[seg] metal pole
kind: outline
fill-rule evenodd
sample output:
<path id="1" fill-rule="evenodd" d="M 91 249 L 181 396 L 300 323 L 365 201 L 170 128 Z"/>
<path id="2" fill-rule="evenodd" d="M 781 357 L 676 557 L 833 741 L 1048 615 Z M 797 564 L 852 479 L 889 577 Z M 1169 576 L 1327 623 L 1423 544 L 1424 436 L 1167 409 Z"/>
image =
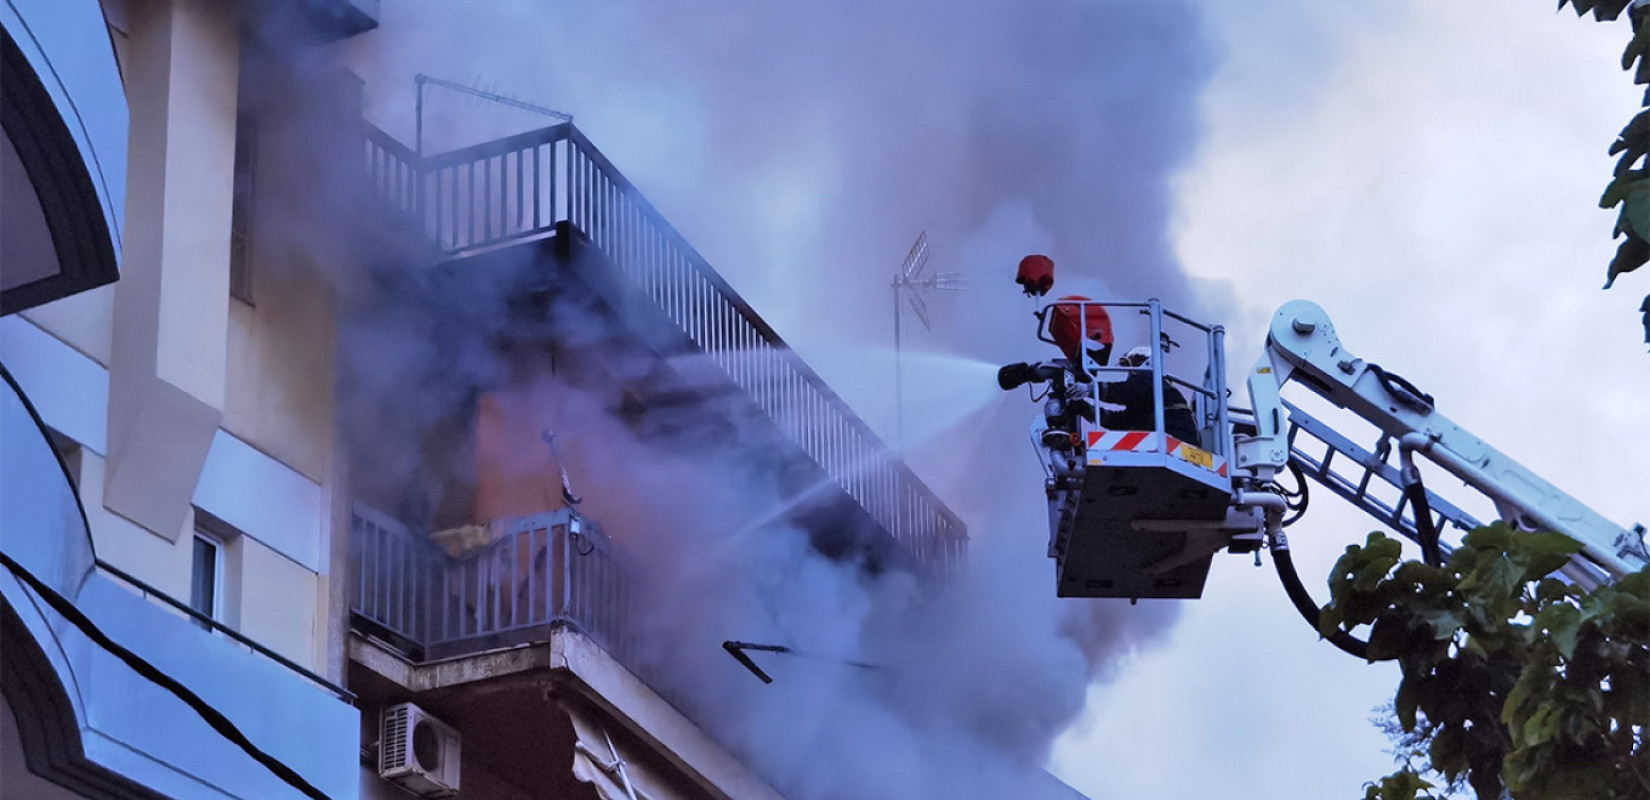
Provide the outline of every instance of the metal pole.
<path id="1" fill-rule="evenodd" d="M 1217 443 L 1221 449 L 1217 451 L 1221 456 L 1231 457 L 1231 439 L 1228 418 L 1228 394 L 1224 344 L 1224 327 L 1217 325 L 1212 329 L 1213 355 L 1215 368 L 1214 372 L 1215 376 L 1214 387 L 1216 394 L 1217 409 L 1216 430 Z"/>
<path id="2" fill-rule="evenodd" d="M 893 298 L 895 307 L 894 322 L 894 334 L 896 354 L 896 451 L 903 454 L 903 393 L 901 327 L 900 284 L 896 282 L 894 286 Z"/>
<path id="3" fill-rule="evenodd" d="M 1164 363 L 1168 350 L 1162 346 L 1162 325 L 1160 301 L 1156 298 L 1148 299 L 1150 322 L 1150 343 L 1152 378 L 1152 393 L 1154 409 L 1155 430 L 1158 434 L 1156 445 L 1159 452 L 1166 452 L 1164 403 L 1162 387 Z"/>
<path id="4" fill-rule="evenodd" d="M 416 94 L 415 109 L 415 155 L 422 159 L 423 125 L 423 98 L 425 78 L 424 74 L 416 74 L 415 79 Z"/>

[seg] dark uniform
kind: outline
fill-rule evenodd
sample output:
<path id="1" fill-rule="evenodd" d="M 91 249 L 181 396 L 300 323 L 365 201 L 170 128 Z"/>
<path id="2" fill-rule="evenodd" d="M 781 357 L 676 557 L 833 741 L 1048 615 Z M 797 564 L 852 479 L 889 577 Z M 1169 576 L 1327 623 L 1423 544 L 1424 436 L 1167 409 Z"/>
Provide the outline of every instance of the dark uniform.
<path id="1" fill-rule="evenodd" d="M 1096 382 L 1097 399 L 1105 403 L 1124 406 L 1121 411 L 1099 410 L 1100 425 L 1111 430 L 1155 431 L 1150 371 L 1132 372 L 1125 380 L 1113 382 Z M 1193 446 L 1202 446 L 1193 413 L 1184 395 L 1165 380 L 1163 384 L 1164 419 L 1165 433 Z"/>

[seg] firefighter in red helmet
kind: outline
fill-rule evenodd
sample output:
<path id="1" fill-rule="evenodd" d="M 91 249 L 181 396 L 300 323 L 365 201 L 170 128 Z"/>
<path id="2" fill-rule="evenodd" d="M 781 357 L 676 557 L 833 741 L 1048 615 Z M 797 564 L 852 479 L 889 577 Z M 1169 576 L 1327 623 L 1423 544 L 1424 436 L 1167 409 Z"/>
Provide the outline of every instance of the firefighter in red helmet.
<path id="1" fill-rule="evenodd" d="M 1081 305 L 1091 298 L 1072 294 L 1061 299 L 1051 306 L 1052 317 L 1049 322 L 1049 332 L 1079 376 L 1084 373 L 1081 367 L 1084 340 L 1095 342 L 1099 347 L 1087 348 L 1087 353 L 1101 365 L 1108 364 L 1113 340 L 1111 320 L 1105 309 L 1098 305 Z M 1015 282 L 1020 285 L 1027 296 L 1038 297 L 1046 295 L 1052 288 L 1054 281 L 1054 261 L 1045 255 L 1033 254 L 1023 258 L 1019 263 Z"/>
<path id="2" fill-rule="evenodd" d="M 1101 366 L 1108 364 L 1114 339 L 1110 317 L 1102 306 L 1088 302 L 1090 298 L 1078 295 L 1063 297 L 1051 307 L 1052 316 L 1049 322 L 1050 335 L 1074 367 L 1080 367 L 1083 350 Z"/>

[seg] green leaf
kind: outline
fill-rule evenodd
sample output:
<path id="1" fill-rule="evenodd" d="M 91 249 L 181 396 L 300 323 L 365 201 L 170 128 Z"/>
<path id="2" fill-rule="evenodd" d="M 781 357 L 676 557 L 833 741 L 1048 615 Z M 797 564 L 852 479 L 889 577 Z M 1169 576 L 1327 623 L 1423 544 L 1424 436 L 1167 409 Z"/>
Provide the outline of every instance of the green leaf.
<path id="1" fill-rule="evenodd" d="M 1559 603 L 1543 609 L 1536 619 L 1535 626 L 1544 631 L 1563 657 L 1567 659 L 1573 657 L 1582 619 L 1582 613 L 1580 609 L 1566 603 Z"/>
<path id="2" fill-rule="evenodd" d="M 1610 288 L 1618 276 L 1635 270 L 1650 259 L 1650 243 L 1639 237 L 1629 234 L 1619 247 L 1607 270 L 1607 279 L 1604 289 Z M 1623 215 L 1627 212 L 1624 206 Z"/>
<path id="3" fill-rule="evenodd" d="M 1622 215 L 1628 226 L 1627 231 L 1641 239 L 1650 239 L 1650 182 L 1640 180 L 1634 182 L 1623 204 Z"/>
<path id="4" fill-rule="evenodd" d="M 1632 189 L 1632 181 L 1625 177 L 1617 177 L 1608 184 L 1599 201 L 1600 208 L 1611 208 L 1624 201 Z M 1611 147 L 1611 155 L 1626 146 L 1618 140 L 1617 145 Z"/>
<path id="5" fill-rule="evenodd" d="M 1645 600 L 1650 601 L 1650 567 L 1645 567 L 1622 578 L 1616 585 L 1617 590 Z"/>
<path id="6" fill-rule="evenodd" d="M 1373 623 L 1367 643 L 1366 656 L 1371 662 L 1397 659 L 1411 653 L 1410 644 L 1412 640 L 1406 625 L 1402 619 L 1392 614 L 1384 614 Z"/>
<path id="7" fill-rule="evenodd" d="M 1624 50 L 1621 59 L 1621 69 L 1626 70 L 1631 69 L 1635 60 L 1643 56 L 1650 47 L 1650 26 L 1641 25 L 1636 27 L 1634 35 Z"/>
<path id="8" fill-rule="evenodd" d="M 1503 552 L 1511 545 L 1512 537 L 1512 530 L 1505 522 L 1497 522 L 1487 526 L 1481 527 L 1469 532 L 1463 539 L 1463 545 L 1468 548 Z"/>
<path id="9" fill-rule="evenodd" d="M 1553 602 L 1570 594 L 1570 586 L 1559 580 L 1545 577 L 1538 585 L 1536 591 L 1537 600 L 1543 604 Z"/>
<path id="10" fill-rule="evenodd" d="M 1413 731 L 1417 722 L 1416 715 L 1421 693 L 1421 682 L 1418 677 L 1411 675 L 1405 675 L 1400 684 L 1394 702 L 1394 710 L 1403 731 L 1407 733 Z"/>
<path id="11" fill-rule="evenodd" d="M 1537 746 L 1555 738 L 1560 729 L 1561 719 L 1554 706 L 1544 706 L 1538 710 L 1526 720 L 1522 730 L 1522 736 L 1525 747 Z"/>
<path id="12" fill-rule="evenodd" d="M 1326 639 L 1337 633 L 1343 620 L 1343 613 L 1340 607 L 1332 603 L 1319 611 L 1317 627 L 1321 637 Z"/>
<path id="13" fill-rule="evenodd" d="M 1567 564 L 1572 559 L 1568 555 L 1557 553 L 1534 553 L 1531 557 L 1522 574 L 1522 581 L 1527 582 L 1543 578 Z"/>
<path id="14" fill-rule="evenodd" d="M 1510 594 L 1514 588 L 1522 584 L 1523 570 L 1505 554 L 1499 554 L 1482 562 L 1459 584 L 1462 590 L 1478 590 L 1483 594 L 1492 596 Z"/>
<path id="15" fill-rule="evenodd" d="M 1543 531 L 1544 532 L 1520 532 L 1518 539 L 1519 548 L 1534 554 L 1552 553 L 1570 555 L 1580 552 L 1583 546 L 1579 541 L 1560 533 Z"/>
<path id="16" fill-rule="evenodd" d="M 1526 665 L 1519 679 L 1507 696 L 1502 709 L 1501 719 L 1504 725 L 1511 726 L 1522 717 L 1526 703 L 1537 693 L 1539 686 L 1545 682 L 1539 679 L 1545 674 L 1537 668 Z"/>
<path id="17" fill-rule="evenodd" d="M 1463 625 L 1464 619 L 1460 611 L 1456 609 L 1436 609 L 1418 612 L 1419 617 L 1432 628 L 1434 637 L 1439 640 L 1450 639 Z"/>
<path id="18" fill-rule="evenodd" d="M 1352 588 L 1356 591 L 1366 593 L 1374 591 L 1381 581 L 1398 561 L 1398 557 L 1387 557 L 1383 556 L 1372 559 L 1360 568 L 1353 582 Z"/>
<path id="19" fill-rule="evenodd" d="M 1402 555 L 1402 542 L 1389 537 L 1378 531 L 1374 531 L 1369 534 L 1366 540 L 1365 549 L 1372 559 L 1392 559 L 1395 563 Z"/>

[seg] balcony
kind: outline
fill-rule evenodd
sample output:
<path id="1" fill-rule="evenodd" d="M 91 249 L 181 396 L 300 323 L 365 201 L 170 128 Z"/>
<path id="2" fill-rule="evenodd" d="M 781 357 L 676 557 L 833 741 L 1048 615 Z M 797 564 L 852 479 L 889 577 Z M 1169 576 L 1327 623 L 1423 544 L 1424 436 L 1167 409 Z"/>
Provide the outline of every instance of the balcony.
<path id="1" fill-rule="evenodd" d="M 630 586 L 618 552 L 593 523 L 567 509 L 504 521 L 495 541 L 455 559 L 394 520 L 359 505 L 353 510 L 351 540 L 352 610 L 359 625 L 420 660 L 437 660 L 463 654 L 547 641 L 553 627 L 571 624 L 633 670 L 636 663 L 633 630 L 626 622 L 632 605 Z"/>
<path id="2" fill-rule="evenodd" d="M 5 688 L 5 720 L 0 722 L 6 752 L 20 744 L 29 769 L 6 773 L 6 787 L 22 796 L 59 796 L 48 780 L 87 796 L 300 798 L 299 778 L 317 791 L 340 800 L 357 796 L 360 781 L 354 754 L 359 718 L 349 693 L 98 560 L 80 499 L 48 436 L 45 424 L 10 372 L 0 368 L 0 441 L 5 442 L 0 474 L 0 682 Z M 291 774 L 278 776 L 270 764 L 283 764 Z"/>
<path id="3" fill-rule="evenodd" d="M 475 261 L 506 247 L 550 240 L 567 252 L 575 247 L 598 257 L 603 301 L 627 308 L 647 306 L 680 350 L 705 355 L 717 381 L 745 397 L 804 460 L 921 568 L 944 573 L 957 567 L 966 555 L 966 527 L 790 348 L 576 128 L 566 123 L 422 159 L 379 129 L 366 127 L 364 157 L 372 191 L 390 210 L 400 229 L 409 231 L 440 258 L 455 262 Z"/>

